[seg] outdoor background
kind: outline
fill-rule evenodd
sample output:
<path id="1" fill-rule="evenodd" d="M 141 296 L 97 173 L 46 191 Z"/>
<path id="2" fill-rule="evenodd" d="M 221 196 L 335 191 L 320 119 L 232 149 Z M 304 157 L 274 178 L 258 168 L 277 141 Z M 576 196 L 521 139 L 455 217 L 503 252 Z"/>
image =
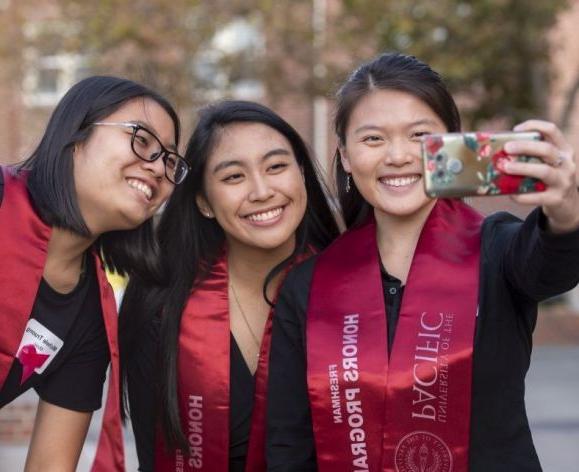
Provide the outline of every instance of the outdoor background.
<path id="1" fill-rule="evenodd" d="M 29 155 L 40 138 L 52 109 L 68 88 L 80 79 L 93 74 L 122 75 L 154 87 L 174 102 L 184 122 L 183 145 L 188 141 L 199 106 L 226 96 L 267 103 L 297 128 L 310 145 L 323 169 L 329 172 L 335 142 L 332 129 L 333 93 L 349 71 L 383 50 L 397 50 L 416 55 L 441 72 L 458 101 L 464 120 L 464 129 L 503 130 L 526 118 L 541 117 L 557 122 L 577 151 L 579 146 L 579 0 L 475 0 L 412 0 L 102 0 L 95 3 L 81 0 L 0 0 L 0 164 L 16 163 Z M 533 364 L 527 381 L 527 403 L 533 436 L 545 471 L 579 472 L 579 406 L 575 400 L 579 389 L 579 291 L 543 304 L 536 332 Z M 32 392 L 0 410 L 0 472 L 22 470 L 37 400 Z M 507 197 L 474 201 L 475 206 L 486 212 L 505 208 L 524 217 L 528 209 L 515 207 Z M 97 413 L 78 470 L 88 470 L 101 420 Z M 137 470 L 131 438 L 128 433 L 128 470 Z"/>

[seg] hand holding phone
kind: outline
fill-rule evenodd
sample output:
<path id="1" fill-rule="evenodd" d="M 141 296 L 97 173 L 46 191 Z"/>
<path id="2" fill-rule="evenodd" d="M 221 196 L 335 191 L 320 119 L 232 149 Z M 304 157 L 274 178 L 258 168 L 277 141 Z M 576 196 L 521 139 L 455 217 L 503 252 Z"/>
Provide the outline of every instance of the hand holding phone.
<path id="1" fill-rule="evenodd" d="M 508 174 L 502 171 L 503 164 L 512 160 L 527 162 L 542 162 L 539 158 L 526 156 L 508 154 L 504 149 L 505 142 L 520 140 L 542 140 L 539 132 L 504 132 L 498 133 L 468 132 L 463 133 L 432 134 L 424 137 L 422 143 L 422 155 L 424 167 L 425 192 L 432 197 L 454 197 L 517 194 L 544 191 L 545 187 L 544 183 L 537 179 L 531 177 Z"/>

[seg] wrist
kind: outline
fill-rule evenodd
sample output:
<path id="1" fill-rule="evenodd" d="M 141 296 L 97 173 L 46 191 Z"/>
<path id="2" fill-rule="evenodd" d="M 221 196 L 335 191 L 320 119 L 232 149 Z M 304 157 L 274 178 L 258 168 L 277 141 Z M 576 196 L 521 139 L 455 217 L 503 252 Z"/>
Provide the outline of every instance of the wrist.
<path id="1" fill-rule="evenodd" d="M 547 218 L 547 228 L 550 233 L 555 234 L 564 234 L 573 232 L 579 229 L 579 214 L 576 218 L 567 220 L 563 222 L 554 219 L 550 217 Z"/>

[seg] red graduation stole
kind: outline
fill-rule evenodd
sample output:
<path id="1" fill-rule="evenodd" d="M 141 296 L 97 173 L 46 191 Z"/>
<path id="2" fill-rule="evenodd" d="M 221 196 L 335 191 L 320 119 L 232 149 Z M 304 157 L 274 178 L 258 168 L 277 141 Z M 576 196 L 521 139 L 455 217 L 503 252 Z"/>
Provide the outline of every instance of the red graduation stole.
<path id="1" fill-rule="evenodd" d="M 0 385 L 4 385 L 31 313 L 45 265 L 47 254 L 47 246 L 50 239 L 52 229 L 41 220 L 34 210 L 27 190 L 25 173 L 15 174 L 3 166 L 4 187 L 3 198 L 0 208 L 0 246 L 2 253 L 2 270 L 0 270 L 0 315 L 2 320 L 0 334 Z M 92 470 L 96 472 L 124 471 L 124 457 L 119 406 L 119 380 L 117 334 L 117 314 L 113 292 L 107 281 L 101 261 L 95 251 L 94 255 L 100 291 L 100 298 L 112 362 L 109 389 L 99 446 L 102 452 L 98 454 Z"/>
<path id="2" fill-rule="evenodd" d="M 403 298 L 390 360 L 387 349 L 387 326 L 374 219 L 345 233 L 316 260 L 309 301 L 307 328 L 308 383 L 319 472 L 360 471 L 408 472 L 421 471 L 468 471 L 468 460 L 473 342 L 478 300 L 481 215 L 460 201 L 438 200 L 424 226 L 415 251 Z"/>
<path id="3" fill-rule="evenodd" d="M 178 365 L 179 405 L 182 427 L 189 444 L 189 451 L 168 450 L 160 433 L 157 434 L 155 457 L 155 470 L 183 472 L 194 471 L 227 472 L 229 468 L 229 430 L 230 386 L 230 332 L 227 259 L 225 252 L 214 265 L 206 278 L 193 290 L 184 310 L 180 328 Z M 255 379 L 255 388 L 246 467 L 246 472 L 266 472 L 265 453 L 266 401 L 273 309 L 269 314 L 263 336 Z M 296 258 L 298 262 L 307 256 Z"/>

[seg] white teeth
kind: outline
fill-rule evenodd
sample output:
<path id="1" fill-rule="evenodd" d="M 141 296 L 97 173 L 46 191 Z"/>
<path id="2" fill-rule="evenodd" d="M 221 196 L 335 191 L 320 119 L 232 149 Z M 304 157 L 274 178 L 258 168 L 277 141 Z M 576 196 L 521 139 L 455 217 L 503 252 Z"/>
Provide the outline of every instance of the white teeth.
<path id="1" fill-rule="evenodd" d="M 274 218 L 280 215 L 283 210 L 282 206 L 277 208 L 270 210 L 266 212 L 260 213 L 255 213 L 247 216 L 246 218 L 252 221 L 261 222 L 269 220 Z"/>
<path id="2" fill-rule="evenodd" d="M 146 197 L 149 201 L 151 199 L 153 192 L 150 186 L 139 180 L 135 179 L 128 179 L 127 182 L 131 187 L 136 189 L 142 192 Z"/>
<path id="3" fill-rule="evenodd" d="M 418 174 L 413 176 L 400 177 L 386 178 L 381 178 L 380 181 L 386 185 L 396 187 L 400 187 L 409 185 L 419 180 Z"/>

